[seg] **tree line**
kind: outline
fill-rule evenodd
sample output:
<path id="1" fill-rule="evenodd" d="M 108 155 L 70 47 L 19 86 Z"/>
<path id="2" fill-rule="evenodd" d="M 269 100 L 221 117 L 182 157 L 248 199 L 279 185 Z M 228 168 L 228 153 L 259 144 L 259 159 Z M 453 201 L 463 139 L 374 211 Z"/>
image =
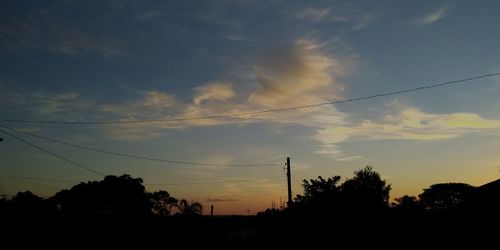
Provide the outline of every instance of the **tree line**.
<path id="1" fill-rule="evenodd" d="M 56 228 L 57 233 L 78 241 L 81 235 L 92 234 L 95 238 L 112 232 L 120 235 L 120 239 L 135 240 L 142 243 L 151 238 L 163 239 L 173 248 L 200 248 L 209 246 L 232 249 L 239 248 L 284 248 L 312 248 L 341 246 L 362 247 L 386 247 L 392 244 L 398 248 L 439 246 L 450 247 L 474 243 L 477 249 L 480 244 L 489 244 L 497 239 L 500 220 L 500 179 L 478 187 L 463 183 L 437 183 L 426 188 L 417 196 L 405 195 L 390 201 L 391 184 L 371 167 L 367 166 L 354 172 L 353 176 L 342 181 L 340 176 L 321 177 L 305 180 L 302 184 L 303 192 L 295 196 L 291 205 L 283 209 L 269 208 L 254 216 L 202 217 L 203 207 L 199 202 L 174 198 L 165 190 L 147 192 L 141 178 L 133 178 L 129 175 L 107 176 L 101 181 L 83 182 L 65 190 L 61 190 L 51 197 L 44 199 L 28 191 L 17 193 L 12 199 L 0 199 L 0 214 L 3 223 L 11 228 L 19 227 L 20 232 L 32 236 L 44 233 L 51 238 L 54 232 L 46 229 L 50 226 Z M 86 227 L 93 228 L 89 232 Z"/>
<path id="2" fill-rule="evenodd" d="M 167 191 L 163 190 L 152 192 L 146 192 L 142 178 L 133 178 L 129 175 L 115 176 L 110 175 L 99 181 L 95 181 L 83 182 L 68 189 L 61 190 L 51 197 L 45 199 L 38 196 L 29 191 L 19 192 L 10 199 L 0 199 L 0 213 L 4 215 L 25 217 L 28 216 L 72 216 L 76 217 L 107 216 L 149 216 L 153 215 L 166 216 L 172 215 L 185 216 L 201 216 L 203 209 L 201 203 L 184 199 L 179 200 L 171 196 Z"/>

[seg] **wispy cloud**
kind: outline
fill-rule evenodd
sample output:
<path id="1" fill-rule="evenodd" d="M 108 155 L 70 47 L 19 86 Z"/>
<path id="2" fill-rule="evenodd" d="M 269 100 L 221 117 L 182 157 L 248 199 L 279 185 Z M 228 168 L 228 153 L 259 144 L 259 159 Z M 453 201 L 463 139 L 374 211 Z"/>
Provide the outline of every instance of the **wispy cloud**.
<path id="1" fill-rule="evenodd" d="M 96 103 L 94 100 L 81 98 L 79 93 L 74 91 L 70 92 L 54 93 L 39 92 L 13 91 L 6 90 L 0 92 L 0 97 L 3 101 L 0 105 L 0 110 L 4 112 L 11 112 L 28 114 L 35 118 L 41 119 L 40 118 L 49 116 L 58 119 L 67 119 L 78 120 L 86 116 L 84 112 L 95 107 Z"/>
<path id="2" fill-rule="evenodd" d="M 338 161 L 351 161 L 358 160 L 363 158 L 363 156 L 349 156 L 345 157 L 341 157 L 335 159 Z"/>
<path id="3" fill-rule="evenodd" d="M 341 4 L 337 4 L 334 6 L 314 7 L 310 7 L 302 8 L 294 13 L 294 17 L 299 20 L 305 20 L 313 22 L 336 22 L 334 23 L 350 26 L 350 29 L 354 31 L 361 30 L 367 27 L 377 20 L 380 15 L 361 9 L 352 5 L 348 3 L 343 3 Z"/>
<path id="4" fill-rule="evenodd" d="M 114 114 L 118 116 L 123 116 L 131 118 L 133 117 L 137 119 L 142 116 L 146 115 L 149 117 L 154 117 L 163 116 L 169 112 L 175 111 L 175 109 L 182 105 L 176 98 L 175 96 L 169 94 L 153 90 L 148 91 L 144 91 L 139 93 L 141 97 L 140 99 L 126 103 L 118 104 L 107 104 L 101 105 L 100 110 L 102 112 L 110 114 Z"/>
<path id="5" fill-rule="evenodd" d="M 378 16 L 375 15 L 370 13 L 367 13 L 360 15 L 358 19 L 354 22 L 354 26 L 352 28 L 353 31 L 355 31 L 364 29 L 374 22 L 376 21 Z"/>
<path id="6" fill-rule="evenodd" d="M 297 40 L 296 42 L 276 48 L 266 56 L 254 62 L 252 74 L 255 81 L 253 87 L 243 86 L 224 81 L 216 81 L 196 87 L 190 101 L 184 101 L 168 93 L 153 90 L 137 92 L 137 100 L 111 104 L 101 103 L 74 94 L 61 96 L 44 94 L 40 100 L 47 99 L 54 103 L 50 105 L 38 105 L 37 109 L 30 110 L 31 115 L 37 118 L 44 112 L 44 119 L 80 120 L 85 119 L 110 120 L 123 119 L 127 120 L 150 119 L 164 119 L 207 116 L 218 114 L 233 114 L 273 108 L 316 103 L 341 97 L 343 87 L 338 79 L 352 71 L 348 62 L 351 58 L 345 58 L 322 51 L 325 45 L 311 40 Z M 103 132 L 116 139 L 125 140 L 138 140 L 151 138 L 160 134 L 160 129 L 175 129 L 199 126 L 211 126 L 233 124 L 264 123 L 282 126 L 297 125 L 315 128 L 323 128 L 344 124 L 347 115 L 339 111 L 333 106 L 296 110 L 292 112 L 267 113 L 251 116 L 232 117 L 221 119 L 205 119 L 173 122 L 101 126 Z M 73 108 L 74 114 L 81 114 L 77 117 L 61 116 L 56 107 L 67 109 Z M 29 106 L 34 101 L 26 98 L 18 98 Z M 40 111 L 42 106 L 48 111 Z"/>
<path id="7" fill-rule="evenodd" d="M 291 44 L 280 47 L 254 63 L 252 72 L 255 82 L 251 88 L 226 81 L 215 81 L 195 87 L 191 99 L 183 100 L 168 93 L 153 90 L 137 92 L 137 100 L 116 104 L 103 104 L 91 99 L 83 97 L 76 92 L 68 92 L 57 94 L 37 93 L 21 94 L 10 91 L 2 91 L 1 98 L 7 101 L 0 105 L 0 109 L 7 110 L 14 108 L 37 118 L 66 120 L 163 119 L 208 116 L 218 114 L 223 115 L 322 102 L 335 99 L 342 99 L 343 85 L 339 79 L 353 70 L 348 58 L 325 52 L 321 44 L 311 40 L 299 40 Z M 430 141 L 452 139 L 467 133 L 480 132 L 497 133 L 500 128 L 500 120 L 486 119 L 477 114 L 460 112 L 447 114 L 433 114 L 424 112 L 417 108 L 408 107 L 395 114 L 386 116 L 379 120 L 367 120 L 357 123 L 351 121 L 348 113 L 339 111 L 333 105 L 306 109 L 299 109 L 288 112 L 264 113 L 252 116 L 231 117 L 218 119 L 206 119 L 171 122 L 101 126 L 101 132 L 115 139 L 135 141 L 158 137 L 165 134 L 163 130 L 216 125 L 262 123 L 283 127 L 294 125 L 306 127 L 316 131 L 312 139 L 319 142 L 317 153 L 331 156 L 339 160 L 354 160 L 363 157 L 348 155 L 341 149 L 341 142 L 356 140 L 397 140 Z M 214 155 L 212 159 L 203 159 L 203 162 L 230 163 L 232 158 L 222 155 Z"/>
<path id="8" fill-rule="evenodd" d="M 416 20 L 416 23 L 420 25 L 428 25 L 436 22 L 444 18 L 445 17 L 449 14 L 449 7 L 447 6 L 443 6 L 441 7 L 440 7 L 431 11 L 432 12 L 427 13 Z"/>
<path id="9" fill-rule="evenodd" d="M 193 99 L 194 104 L 200 104 L 207 101 L 225 101 L 233 97 L 235 94 L 231 83 L 215 82 L 217 83 L 212 83 L 205 85 L 200 86 L 195 88 L 196 93 Z"/>
<path id="10" fill-rule="evenodd" d="M 150 139 L 158 138 L 162 136 L 165 136 L 165 132 L 160 129 L 156 126 L 145 124 L 117 124 L 111 125 L 103 126 L 99 128 L 101 132 L 105 134 L 108 137 L 115 140 L 136 142 L 143 141 Z"/>
<path id="11" fill-rule="evenodd" d="M 341 64 L 339 60 L 332 56 L 327 56 L 319 51 L 318 44 L 313 41 L 304 40 L 300 40 L 284 49 L 275 51 L 262 61 L 254 66 L 254 73 L 261 88 L 250 96 L 249 101 L 268 107 L 274 107 L 285 104 L 293 105 L 318 102 L 327 98 L 332 98 L 337 97 L 336 91 L 340 90 L 340 86 L 336 78 L 342 76 L 346 71 L 345 66 Z"/>
<path id="12" fill-rule="evenodd" d="M 380 121 L 365 120 L 358 124 L 352 124 L 348 126 L 342 126 L 320 129 L 314 138 L 322 143 L 322 148 L 317 153 L 330 155 L 336 157 L 340 156 L 339 144 L 351 140 L 397 140 L 430 141 L 452 139 L 468 133 L 481 132 L 485 133 L 493 131 L 498 131 L 500 128 L 500 120 L 486 119 L 475 113 L 465 113 L 435 114 L 426 113 L 416 108 L 406 108 L 396 115 L 389 115 L 385 117 Z"/>
<path id="13" fill-rule="evenodd" d="M 241 199 L 227 198 L 209 198 L 205 200 L 208 202 L 233 202 L 238 201 Z"/>
<path id="14" fill-rule="evenodd" d="M 163 16 L 163 13 L 159 11 L 155 10 L 148 10 L 150 11 L 141 12 L 136 14 L 134 18 L 134 20 L 138 21 L 139 22 L 147 22 L 154 21 L 158 18 Z"/>
<path id="15" fill-rule="evenodd" d="M 253 39 L 247 37 L 235 35 L 230 35 L 232 34 L 228 35 L 225 38 L 228 40 L 236 42 L 254 42 L 257 40 Z"/>
<path id="16" fill-rule="evenodd" d="M 101 34 L 86 32 L 75 27 L 64 24 L 52 22 L 39 18 L 34 18 L 33 20 L 17 22 L 0 22 L 0 44 L 3 49 L 20 50 L 24 50 L 28 49 L 35 50 L 46 50 L 55 53 L 59 53 L 72 56 L 76 56 L 93 52 L 97 52 L 111 59 L 123 54 L 123 42 L 106 34 Z"/>
<path id="17" fill-rule="evenodd" d="M 308 7 L 301 10 L 297 13 L 296 13 L 295 17 L 301 19 L 306 19 L 314 21 L 318 21 L 326 18 L 330 12 L 330 9 L 328 8 L 321 9 L 319 8 Z"/>
<path id="18" fill-rule="evenodd" d="M 496 82 L 496 85 L 499 89 L 500 87 L 500 75 L 498 75 L 494 77 L 494 81 Z"/>

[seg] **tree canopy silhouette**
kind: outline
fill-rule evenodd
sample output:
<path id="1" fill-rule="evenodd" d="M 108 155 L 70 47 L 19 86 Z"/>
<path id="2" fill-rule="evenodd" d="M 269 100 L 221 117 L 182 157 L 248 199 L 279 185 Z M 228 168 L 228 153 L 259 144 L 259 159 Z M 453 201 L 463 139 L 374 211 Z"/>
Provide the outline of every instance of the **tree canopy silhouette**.
<path id="1" fill-rule="evenodd" d="M 419 195 L 421 205 L 428 211 L 441 211 L 455 208 L 464 203 L 474 189 L 474 187 L 468 184 L 462 183 L 442 183 L 431 185 L 429 188 L 425 189 L 423 193 Z"/>
<path id="2" fill-rule="evenodd" d="M 389 196 L 391 189 L 391 185 L 381 178 L 379 173 L 374 171 L 371 166 L 366 166 L 365 168 L 354 172 L 354 177 L 345 181 L 341 186 L 343 194 L 347 201 L 350 205 L 360 209 L 380 209 L 388 207 Z"/>
<path id="3" fill-rule="evenodd" d="M 191 217 L 192 216 L 197 216 L 202 214 L 203 206 L 198 202 L 191 202 L 191 203 L 184 199 L 183 199 L 179 202 L 178 207 L 179 210 L 178 215 L 179 215 Z"/>
<path id="4" fill-rule="evenodd" d="M 338 184 L 341 178 L 340 176 L 335 176 L 325 179 L 319 175 L 317 179 L 303 180 L 302 186 L 304 191 L 302 195 L 296 195 L 295 202 L 292 206 L 295 212 L 312 215 L 324 215 L 329 214 L 340 205 L 339 194 L 340 190 Z"/>
<path id="5" fill-rule="evenodd" d="M 295 199 L 296 202 L 303 202 L 319 200 L 324 200 L 329 198 L 333 198 L 334 195 L 338 194 L 339 190 L 339 186 L 337 185 L 341 178 L 340 176 L 335 176 L 325 179 L 319 175 L 317 179 L 303 180 L 302 186 L 304 191 L 302 195 L 297 195 Z"/>
<path id="6" fill-rule="evenodd" d="M 74 186 L 68 190 L 63 190 L 55 194 L 52 199 L 57 206 L 61 213 L 74 215 L 87 216 L 107 215 L 128 216 L 137 216 L 151 214 L 152 203 L 146 193 L 141 178 L 133 178 L 128 175 L 121 176 L 107 176 L 101 181 L 93 181 L 85 183 L 81 183 Z"/>
<path id="7" fill-rule="evenodd" d="M 153 213 L 164 216 L 167 216 L 171 214 L 171 212 L 172 208 L 177 207 L 178 200 L 175 198 L 170 196 L 170 195 L 167 191 L 161 190 L 149 194 L 150 199 L 153 203 L 152 208 Z"/>
<path id="8" fill-rule="evenodd" d="M 316 179 L 307 180 L 303 180 L 303 194 L 295 197 L 295 203 L 291 209 L 296 213 L 306 213 L 324 216 L 330 216 L 335 211 L 341 211 L 349 213 L 355 210 L 379 210 L 388 207 L 389 194 L 391 189 L 390 185 L 386 181 L 381 179 L 380 175 L 369 166 L 354 172 L 355 176 L 341 184 L 339 184 L 341 177 L 337 176 L 330 177 L 326 179 L 320 176 Z"/>
<path id="9" fill-rule="evenodd" d="M 416 210 L 420 208 L 421 207 L 417 197 L 413 196 L 405 195 L 401 197 L 395 199 L 395 202 L 391 203 L 392 207 L 401 210 Z"/>
<path id="10" fill-rule="evenodd" d="M 11 205 L 10 209 L 13 214 L 24 216 L 36 216 L 41 215 L 47 212 L 47 208 L 46 203 L 43 198 L 36 195 L 29 191 L 25 191 L 23 192 L 18 192 L 11 200 Z"/>

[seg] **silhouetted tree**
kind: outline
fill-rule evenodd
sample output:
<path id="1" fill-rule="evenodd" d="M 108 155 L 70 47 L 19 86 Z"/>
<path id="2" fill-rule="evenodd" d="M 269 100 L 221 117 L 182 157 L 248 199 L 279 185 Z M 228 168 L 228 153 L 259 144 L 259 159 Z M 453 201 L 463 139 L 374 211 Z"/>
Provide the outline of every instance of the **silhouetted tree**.
<path id="1" fill-rule="evenodd" d="M 315 200 L 322 200 L 327 198 L 331 198 L 339 192 L 339 186 L 337 185 L 341 178 L 340 176 L 336 176 L 330 177 L 326 180 L 319 175 L 317 179 L 303 180 L 303 184 L 302 184 L 304 192 L 303 195 L 297 195 L 295 199 L 296 202 L 303 202 Z"/>
<path id="2" fill-rule="evenodd" d="M 166 191 L 160 190 L 149 194 L 149 196 L 153 204 L 152 205 L 152 209 L 153 213 L 164 216 L 167 216 L 171 214 L 171 210 L 172 208 L 177 206 L 178 200 L 175 198 L 170 196 L 170 194 Z"/>
<path id="3" fill-rule="evenodd" d="M 364 210 L 387 208 L 391 186 L 386 181 L 381 179 L 380 174 L 374 171 L 371 166 L 366 166 L 364 169 L 354 172 L 355 176 L 352 178 L 345 181 L 341 187 L 343 195 L 347 202 L 359 209 L 366 209 Z"/>
<path id="4" fill-rule="evenodd" d="M 405 195 L 404 196 L 397 198 L 395 198 L 395 202 L 392 202 L 391 205 L 393 207 L 401 208 L 406 209 L 404 208 L 409 208 L 417 204 L 418 204 L 417 198 L 415 196 L 411 196 Z"/>
<path id="5" fill-rule="evenodd" d="M 339 194 L 340 190 L 338 184 L 341 178 L 340 176 L 335 176 L 325 179 L 319 175 L 317 179 L 303 180 L 302 186 L 304 191 L 302 195 L 297 195 L 289 211 L 303 215 L 307 214 L 313 216 L 323 216 L 330 215 L 335 208 L 339 206 Z"/>
<path id="6" fill-rule="evenodd" d="M 146 193 L 141 178 L 133 178 L 128 175 L 120 176 L 107 176 L 101 181 L 95 181 L 79 184 L 74 186 L 69 190 L 63 190 L 57 193 L 52 199 L 57 205 L 62 213 L 67 214 L 71 214 L 80 216 L 89 215 L 93 216 L 98 215 L 125 215 L 134 216 L 151 214 L 152 203 Z"/>
<path id="7" fill-rule="evenodd" d="M 260 217 L 271 217 L 279 215 L 281 212 L 281 210 L 274 208 L 268 208 L 264 211 L 261 211 L 257 213 L 257 216 Z"/>
<path id="8" fill-rule="evenodd" d="M 203 206 L 198 202 L 193 202 L 193 200 L 190 204 L 187 200 L 183 199 L 182 199 L 177 206 L 179 210 L 178 215 L 189 216 L 194 216 L 201 215 L 203 208 Z"/>
<path id="9" fill-rule="evenodd" d="M 44 199 L 36 195 L 29 191 L 19 192 L 11 199 L 11 208 L 13 213 L 24 216 L 32 216 L 39 215 L 47 211 L 45 206 Z"/>
<path id="10" fill-rule="evenodd" d="M 391 204 L 393 208 L 400 210 L 411 211 L 415 211 L 421 209 L 421 206 L 418 201 L 417 198 L 418 197 L 405 195 L 401 197 L 395 199 L 395 200 L 396 201 Z"/>
<path id="11" fill-rule="evenodd" d="M 462 183 L 443 183 L 431 185 L 428 189 L 424 189 L 423 193 L 419 195 L 420 201 L 424 209 L 432 211 L 441 211 L 455 208 L 460 205 L 463 204 L 474 189 L 474 187 L 468 184 Z"/>

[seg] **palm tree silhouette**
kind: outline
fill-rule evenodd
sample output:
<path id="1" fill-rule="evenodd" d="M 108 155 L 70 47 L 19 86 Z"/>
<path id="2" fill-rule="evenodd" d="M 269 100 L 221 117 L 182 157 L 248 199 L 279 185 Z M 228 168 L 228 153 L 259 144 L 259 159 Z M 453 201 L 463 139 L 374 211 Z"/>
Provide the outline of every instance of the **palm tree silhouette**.
<path id="1" fill-rule="evenodd" d="M 186 199 L 183 199 L 179 202 L 178 207 L 179 210 L 178 214 L 185 216 L 193 216 L 200 215 L 202 214 L 203 206 L 200 204 L 202 203 L 192 201 L 190 204 Z"/>

